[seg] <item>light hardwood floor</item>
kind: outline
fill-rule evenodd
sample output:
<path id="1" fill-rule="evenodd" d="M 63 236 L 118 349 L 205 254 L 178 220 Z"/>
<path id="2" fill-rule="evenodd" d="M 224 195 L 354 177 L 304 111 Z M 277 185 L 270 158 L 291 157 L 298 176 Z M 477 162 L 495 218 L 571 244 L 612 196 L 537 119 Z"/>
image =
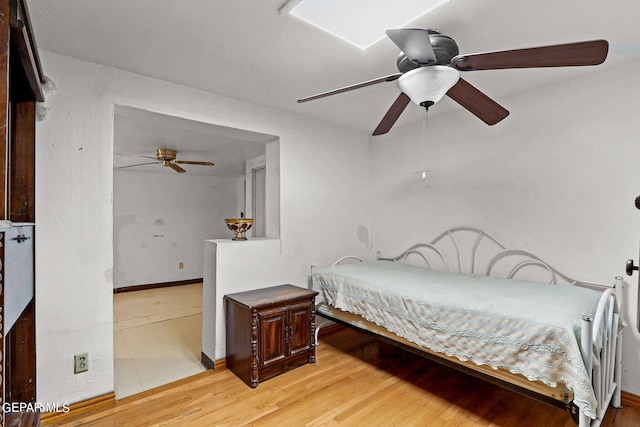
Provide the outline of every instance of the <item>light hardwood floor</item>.
<path id="1" fill-rule="evenodd" d="M 58 425 L 86 426 L 335 426 L 468 426 L 569 427 L 574 425 L 568 414 L 561 410 L 491 385 L 400 350 L 394 349 L 367 336 L 348 329 L 342 329 L 322 337 L 317 352 L 317 364 L 306 365 L 262 383 L 255 389 L 251 389 L 226 369 L 205 372 L 184 380 L 120 400 L 110 407 Z M 640 411 L 630 408 L 610 409 L 602 426 L 628 427 L 640 425 Z"/>
<path id="2" fill-rule="evenodd" d="M 115 395 L 119 399 L 205 371 L 200 362 L 202 335 L 202 283 L 120 293 L 114 294 L 114 349 Z"/>

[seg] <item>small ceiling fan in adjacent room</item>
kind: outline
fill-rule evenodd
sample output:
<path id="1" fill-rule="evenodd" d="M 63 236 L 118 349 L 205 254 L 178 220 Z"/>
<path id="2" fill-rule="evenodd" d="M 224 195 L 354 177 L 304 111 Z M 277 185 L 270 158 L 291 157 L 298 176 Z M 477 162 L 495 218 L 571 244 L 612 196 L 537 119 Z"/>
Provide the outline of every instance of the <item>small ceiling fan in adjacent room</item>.
<path id="1" fill-rule="evenodd" d="M 300 99 L 299 103 L 305 102 L 384 82 L 396 81 L 401 92 L 373 132 L 373 136 L 388 132 L 411 101 L 427 109 L 446 95 L 489 125 L 494 125 L 508 116 L 510 112 L 459 76 L 461 71 L 467 71 L 526 68 L 582 66 L 601 64 L 606 58 L 608 51 L 608 42 L 604 40 L 596 40 L 520 49 L 459 55 L 458 46 L 453 39 L 435 30 L 415 29 L 394 29 L 384 32 L 401 50 L 395 62 L 400 72 Z"/>
<path id="2" fill-rule="evenodd" d="M 144 156 L 140 156 L 142 157 L 156 160 L 157 161 L 119 167 L 122 168 L 128 168 L 153 164 L 160 164 L 165 167 L 168 167 L 179 173 L 184 173 L 187 171 L 178 165 L 181 164 L 207 166 L 214 166 L 214 162 L 198 161 L 176 160 L 177 151 L 176 150 L 165 148 L 158 148 L 156 151 L 156 157 Z"/>

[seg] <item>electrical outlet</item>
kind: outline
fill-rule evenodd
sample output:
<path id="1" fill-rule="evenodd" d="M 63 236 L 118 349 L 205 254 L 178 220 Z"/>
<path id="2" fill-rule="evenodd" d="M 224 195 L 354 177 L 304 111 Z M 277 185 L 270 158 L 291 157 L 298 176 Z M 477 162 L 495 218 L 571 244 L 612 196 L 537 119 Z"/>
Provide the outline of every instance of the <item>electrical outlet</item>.
<path id="1" fill-rule="evenodd" d="M 82 354 L 74 355 L 74 374 L 78 374 L 79 373 L 88 371 L 89 367 L 89 362 L 88 353 L 84 353 Z"/>
<path id="2" fill-rule="evenodd" d="M 178 267 L 178 269 L 182 269 L 184 268 L 184 264 L 183 262 L 179 262 Z"/>

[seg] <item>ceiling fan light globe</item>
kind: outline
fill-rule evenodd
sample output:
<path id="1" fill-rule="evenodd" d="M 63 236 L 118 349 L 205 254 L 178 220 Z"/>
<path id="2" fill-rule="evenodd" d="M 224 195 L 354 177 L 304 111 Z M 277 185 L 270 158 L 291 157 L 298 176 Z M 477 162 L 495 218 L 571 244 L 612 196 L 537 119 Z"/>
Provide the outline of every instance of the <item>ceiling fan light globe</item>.
<path id="1" fill-rule="evenodd" d="M 428 106 L 438 102 L 447 92 L 452 87 L 457 83 L 460 77 L 459 71 L 447 66 L 437 66 L 422 67 L 406 72 L 398 79 L 397 83 L 400 90 L 408 96 L 415 104 Z"/>

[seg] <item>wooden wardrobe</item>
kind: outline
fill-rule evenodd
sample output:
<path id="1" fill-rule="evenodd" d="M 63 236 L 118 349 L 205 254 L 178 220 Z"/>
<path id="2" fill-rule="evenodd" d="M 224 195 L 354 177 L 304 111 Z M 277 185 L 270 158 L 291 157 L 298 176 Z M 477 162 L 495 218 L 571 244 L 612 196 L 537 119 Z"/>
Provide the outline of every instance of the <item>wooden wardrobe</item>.
<path id="1" fill-rule="evenodd" d="M 35 137 L 36 103 L 44 100 L 42 85 L 44 79 L 25 0 L 0 0 L 0 103 L 0 176 L 3 180 L 0 186 L 0 231 L 0 282 L 1 286 L 0 299 L 2 322 L 1 347 L 2 351 L 1 392 L 1 402 L 4 410 L 12 403 L 36 403 L 35 278 L 34 264 L 35 232 Z M 25 412 L 8 414 L 1 410 L 0 427 L 7 425 L 39 425 L 38 414 Z"/>

